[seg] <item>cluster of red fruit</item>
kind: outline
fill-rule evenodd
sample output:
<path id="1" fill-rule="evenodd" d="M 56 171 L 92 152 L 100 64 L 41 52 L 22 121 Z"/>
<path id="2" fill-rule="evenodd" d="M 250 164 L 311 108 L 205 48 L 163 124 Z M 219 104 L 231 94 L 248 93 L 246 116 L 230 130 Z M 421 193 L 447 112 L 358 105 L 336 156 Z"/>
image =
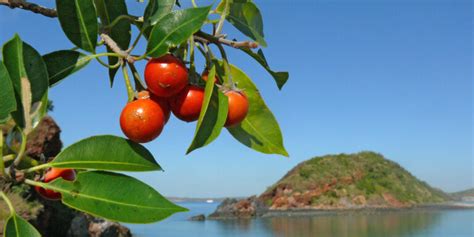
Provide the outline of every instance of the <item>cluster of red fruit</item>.
<path id="1" fill-rule="evenodd" d="M 188 71 L 184 64 L 177 58 L 170 54 L 164 56 L 150 60 L 146 66 L 145 71 L 145 79 L 149 91 L 143 91 L 139 92 L 136 100 L 127 104 L 123 110 L 120 117 L 120 123 L 122 130 L 127 137 L 131 140 L 142 143 L 149 142 L 159 136 L 170 117 L 171 110 L 177 118 L 187 122 L 196 121 L 199 117 L 204 97 L 204 88 L 189 84 L 188 79 Z M 228 97 L 228 112 L 225 126 L 230 127 L 240 123 L 247 115 L 249 104 L 246 96 L 243 92 L 234 90 L 229 90 L 223 93 Z M 62 178 L 69 181 L 73 181 L 76 176 L 76 172 L 72 169 L 51 168 L 45 172 L 41 182 L 48 183 L 58 178 Z M 36 186 L 35 189 L 40 195 L 49 200 L 57 200 L 61 199 L 61 194 L 51 190 Z M 207 73 L 203 73 L 202 78 L 206 82 L 208 78 Z M 215 76 L 214 81 L 218 83 L 219 79 Z"/>
<path id="2" fill-rule="evenodd" d="M 178 118 L 183 121 L 190 122 L 198 120 L 204 98 L 204 88 L 189 84 L 188 77 L 188 71 L 183 62 L 171 54 L 152 59 L 147 63 L 144 75 L 148 90 L 138 93 L 137 99 L 127 104 L 122 111 L 120 118 L 120 126 L 125 135 L 131 140 L 136 142 L 143 143 L 151 141 L 158 137 L 169 119 L 171 111 Z M 233 126 L 240 123 L 247 115 L 249 104 L 246 96 L 242 91 L 229 90 L 223 93 L 228 97 L 228 113 L 225 125 L 227 127 Z M 207 75 L 205 72 L 202 76 L 203 80 L 207 81 Z M 214 81 L 219 82 L 217 76 Z"/>

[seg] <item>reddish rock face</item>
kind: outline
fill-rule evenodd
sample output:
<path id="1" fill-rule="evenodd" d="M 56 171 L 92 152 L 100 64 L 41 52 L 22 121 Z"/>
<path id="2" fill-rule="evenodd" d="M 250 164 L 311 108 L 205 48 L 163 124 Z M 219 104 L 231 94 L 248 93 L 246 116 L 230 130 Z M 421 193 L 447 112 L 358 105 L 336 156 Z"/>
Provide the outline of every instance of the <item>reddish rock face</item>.
<path id="1" fill-rule="evenodd" d="M 27 143 L 26 152 L 29 156 L 39 161 L 42 155 L 47 159 L 54 157 L 61 151 L 62 147 L 62 143 L 60 137 L 61 130 L 55 121 L 50 117 L 46 116 L 37 126 L 33 132 L 29 135 Z"/>
<path id="2" fill-rule="evenodd" d="M 392 195 L 389 193 L 386 193 L 382 194 L 384 200 L 392 207 L 397 207 L 397 208 L 401 207 L 405 207 L 409 206 L 409 204 L 403 203 L 401 202 Z"/>

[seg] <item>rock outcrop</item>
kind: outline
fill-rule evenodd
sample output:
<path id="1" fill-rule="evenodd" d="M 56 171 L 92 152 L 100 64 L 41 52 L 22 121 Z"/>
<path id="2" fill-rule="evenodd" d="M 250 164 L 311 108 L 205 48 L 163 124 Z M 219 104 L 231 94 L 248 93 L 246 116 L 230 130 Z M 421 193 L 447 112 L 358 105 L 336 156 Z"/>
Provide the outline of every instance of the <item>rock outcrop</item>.
<path id="1" fill-rule="evenodd" d="M 251 218 L 259 216 L 268 211 L 263 202 L 262 202 L 255 196 L 253 196 L 248 198 L 239 200 L 232 198 L 225 199 L 217 208 L 215 212 L 209 215 L 209 219 L 219 219 L 240 218 Z"/>

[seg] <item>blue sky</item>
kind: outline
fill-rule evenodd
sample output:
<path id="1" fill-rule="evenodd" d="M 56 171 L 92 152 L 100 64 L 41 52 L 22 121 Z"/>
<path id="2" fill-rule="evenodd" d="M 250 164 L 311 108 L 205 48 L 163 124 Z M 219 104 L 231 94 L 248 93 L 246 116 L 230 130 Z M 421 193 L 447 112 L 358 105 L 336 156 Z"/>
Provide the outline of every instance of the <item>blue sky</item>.
<path id="1" fill-rule="evenodd" d="M 274 69 L 290 71 L 290 80 L 282 91 L 278 91 L 270 76 L 247 56 L 232 49 L 228 50 L 230 61 L 244 70 L 255 82 L 280 123 L 290 158 L 257 153 L 237 143 L 225 130 L 214 143 L 187 156 L 185 151 L 192 139 L 195 124 L 182 122 L 173 117 L 159 138 L 146 145 L 166 171 L 134 174 L 166 195 L 203 197 L 208 196 L 241 196 L 260 193 L 298 163 L 315 156 L 333 153 L 348 153 L 366 150 L 376 151 L 397 162 L 421 179 L 448 192 L 473 187 L 473 99 L 472 68 L 473 64 L 472 9 L 470 1 L 388 1 L 310 1 L 256 0 L 264 16 L 266 40 L 269 46 L 264 49 L 268 60 Z M 126 94 L 121 76 L 117 77 L 115 88 L 109 89 L 107 70 L 94 61 L 86 68 L 52 89 L 50 95 L 55 107 L 52 115 L 62 128 L 62 138 L 66 146 L 85 137 L 102 134 L 122 135 L 117 119 L 126 101 Z M 57 21 L 28 12 L 0 7 L 0 42 L 5 42 L 16 33 L 43 54 L 73 47 L 62 32 Z M 145 5 L 128 0 L 131 12 L 138 15 Z M 225 25 L 224 31 L 233 38 L 244 39 L 231 25 Z M 51 6 L 51 1 L 38 1 L 38 3 Z M 137 51 L 142 53 L 145 45 L 143 41 Z M 180 0 L 185 6 L 189 5 L 189 0 Z M 211 1 L 196 1 L 202 5 Z M 145 64 L 136 65 L 142 70 Z"/>

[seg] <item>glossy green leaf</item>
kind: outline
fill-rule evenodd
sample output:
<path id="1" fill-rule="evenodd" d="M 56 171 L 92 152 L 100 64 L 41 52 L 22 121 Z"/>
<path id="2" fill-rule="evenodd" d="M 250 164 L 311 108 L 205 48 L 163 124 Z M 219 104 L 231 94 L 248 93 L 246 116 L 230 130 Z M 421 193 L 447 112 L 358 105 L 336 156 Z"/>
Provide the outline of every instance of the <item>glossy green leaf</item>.
<path id="1" fill-rule="evenodd" d="M 109 25 L 118 17 L 122 15 L 128 15 L 127 4 L 126 6 L 125 0 L 95 0 L 97 11 L 103 25 Z M 112 28 L 107 31 L 109 35 L 117 44 L 120 48 L 126 50 L 129 46 L 131 38 L 131 26 L 130 21 L 126 20 L 122 20 Z M 119 68 L 109 68 L 109 76 L 111 85 L 113 84 L 114 78 Z M 108 65 L 115 65 L 118 61 L 117 57 L 108 56 Z M 107 46 L 107 51 L 111 53 L 114 52 Z"/>
<path id="2" fill-rule="evenodd" d="M 75 51 L 71 50 L 60 50 L 42 56 L 44 61 L 45 61 L 48 72 L 49 78 L 49 85 L 52 86 L 56 85 L 68 76 L 74 73 L 82 68 L 88 64 L 91 58 L 80 52 Z"/>
<path id="3" fill-rule="evenodd" d="M 241 124 L 227 129 L 232 135 L 236 139 L 243 144 L 257 151 L 268 154 L 280 154 L 288 157 L 288 153 L 284 147 L 282 134 L 278 123 L 269 108 L 268 108 L 255 85 L 245 73 L 233 65 L 230 64 L 232 80 L 237 83 L 238 87 L 243 90 L 247 97 L 249 102 L 249 110 L 247 116 L 241 123 Z"/>
<path id="4" fill-rule="evenodd" d="M 149 223 L 158 221 L 164 219 L 177 212 L 187 211 L 188 210 L 174 204 L 165 198 L 154 189 L 142 182 L 134 178 L 121 174 L 99 171 L 88 171 L 86 172 L 80 172 L 74 182 L 66 181 L 62 179 L 57 179 L 52 182 L 42 184 L 42 187 L 62 193 L 62 202 L 67 205 L 75 209 L 100 217 L 115 221 L 131 223 Z"/>
<path id="5" fill-rule="evenodd" d="M 94 52 L 97 42 L 98 28 L 97 15 L 93 0 L 56 0 L 56 5 L 60 24 L 63 31 L 69 40 L 78 47 L 90 52 Z"/>
<path id="6" fill-rule="evenodd" d="M 20 81 L 22 77 L 27 77 L 27 76 L 23 61 L 23 43 L 19 36 L 15 34 L 15 36 L 4 44 L 2 50 L 4 63 L 8 71 L 14 87 L 16 94 L 21 94 L 21 85 Z"/>
<path id="7" fill-rule="evenodd" d="M 23 58 L 23 43 L 18 35 L 15 35 L 12 39 L 6 42 L 3 46 L 2 51 L 4 63 L 7 69 L 11 79 L 15 94 L 17 109 L 11 113 L 11 115 L 17 125 L 23 128 L 25 124 L 21 99 L 21 78 L 27 77 L 26 71 L 24 67 Z"/>
<path id="8" fill-rule="evenodd" d="M 251 38 L 257 42 L 262 46 L 266 47 L 268 45 L 264 39 L 263 26 L 263 21 L 262 16 L 258 8 L 252 1 L 246 0 L 229 0 L 229 11 L 226 20 L 228 21 L 241 32 Z M 224 1 L 217 7 L 216 11 L 221 13 L 224 11 L 225 1 Z"/>
<path id="9" fill-rule="evenodd" d="M 15 213 L 13 213 L 6 221 L 4 229 L 4 237 L 41 237 L 41 234 L 27 221 Z"/>
<path id="10" fill-rule="evenodd" d="M 252 50 L 248 49 L 241 48 L 241 50 L 248 54 L 258 62 L 271 74 L 275 81 L 280 91 L 287 81 L 289 77 L 289 73 L 287 72 L 276 72 L 272 70 L 268 64 L 266 59 L 261 49 L 259 49 L 257 53 L 253 52 Z"/>
<path id="11" fill-rule="evenodd" d="M 226 96 L 221 92 L 218 89 L 214 84 L 214 80 L 209 79 L 206 83 L 205 94 L 200 115 L 197 123 L 196 130 L 193 141 L 187 151 L 187 155 L 194 150 L 207 145 L 218 137 L 226 121 L 227 114 L 228 108 L 228 100 Z M 215 67 L 212 67 L 209 73 L 208 78 L 215 78 Z"/>
<path id="12" fill-rule="evenodd" d="M 100 136 L 94 136 L 80 141 L 66 148 L 52 161 L 44 165 L 46 166 L 63 168 L 86 169 L 109 170 L 120 171 L 144 171 L 161 170 L 161 168 L 156 162 L 153 156 L 144 146 L 129 140 L 119 137 L 108 135 L 104 135 Z"/>
<path id="13" fill-rule="evenodd" d="M 2 98 L 2 102 L 0 104 L 0 124 L 4 123 L 9 118 L 9 114 L 14 111 L 15 111 L 17 106 L 16 104 L 16 100 L 12 83 L 7 69 L 3 63 L 4 62 L 0 60 L 0 98 Z"/>
<path id="14" fill-rule="evenodd" d="M 46 65 L 41 56 L 34 48 L 26 43 L 23 43 L 23 58 L 24 66 L 26 71 L 27 77 L 31 85 L 32 103 L 38 102 L 42 99 L 44 94 L 47 93 L 49 85 L 49 78 L 47 69 Z"/>
<path id="15" fill-rule="evenodd" d="M 145 10 L 144 17 L 145 27 L 152 26 L 156 24 L 162 17 L 170 13 L 172 10 L 175 4 L 176 0 L 149 0 L 149 2 Z"/>
<path id="16" fill-rule="evenodd" d="M 209 7 L 195 8 L 191 8 L 172 12 L 161 18 L 153 28 L 150 35 L 147 47 L 147 55 L 154 57 L 159 57 L 167 53 L 170 47 L 176 46 L 184 42 L 194 33 L 200 29 L 207 18 L 210 10 L 210 5 Z"/>
<path id="17" fill-rule="evenodd" d="M 17 34 L 3 46 L 3 55 L 4 63 L 9 73 L 15 93 L 17 107 L 16 111 L 12 112 L 11 114 L 17 125 L 21 127 L 25 127 L 25 120 L 23 112 L 23 107 L 21 99 L 22 97 L 22 93 L 21 78 L 27 78 L 30 84 L 31 100 L 32 104 L 41 101 L 44 96 L 48 91 L 48 73 L 44 62 L 40 54 L 31 46 L 23 42 Z"/>

